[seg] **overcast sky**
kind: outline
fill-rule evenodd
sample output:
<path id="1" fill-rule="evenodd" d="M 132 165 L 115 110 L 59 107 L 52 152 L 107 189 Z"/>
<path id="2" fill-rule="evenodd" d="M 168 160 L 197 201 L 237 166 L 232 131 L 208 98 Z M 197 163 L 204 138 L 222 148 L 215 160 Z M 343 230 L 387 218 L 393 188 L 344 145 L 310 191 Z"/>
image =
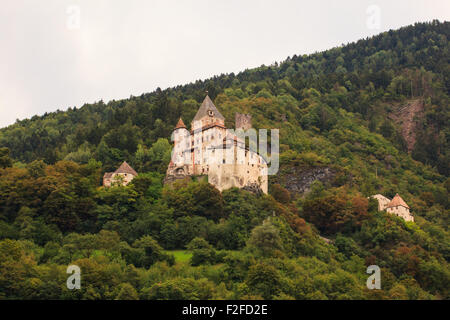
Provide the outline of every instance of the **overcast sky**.
<path id="1" fill-rule="evenodd" d="M 371 1 L 363 0 L 348 1 L 236 0 L 155 1 L 151 0 L 2 0 L 0 11 L 0 128 L 12 124 L 17 118 L 22 119 L 48 112 L 102 100 L 119 99 L 152 91 L 158 87 L 165 88 L 206 78 L 223 73 L 237 72 L 250 68 L 283 60 L 289 56 L 320 51 L 382 32 L 421 21 L 450 20 L 450 0 Z"/>

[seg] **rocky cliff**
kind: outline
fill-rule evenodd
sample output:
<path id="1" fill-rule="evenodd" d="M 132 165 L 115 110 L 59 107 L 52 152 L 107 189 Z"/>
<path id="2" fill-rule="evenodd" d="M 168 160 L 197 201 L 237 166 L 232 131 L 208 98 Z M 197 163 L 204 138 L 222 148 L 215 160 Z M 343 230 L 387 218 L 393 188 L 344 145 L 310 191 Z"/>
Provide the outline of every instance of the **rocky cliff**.
<path id="1" fill-rule="evenodd" d="M 293 196 L 302 195 L 309 192 L 311 188 L 312 183 L 317 180 L 325 184 L 329 183 L 334 184 L 339 174 L 338 170 L 329 166 L 323 166 L 309 167 L 299 166 L 301 167 L 291 166 L 293 167 L 282 168 L 282 174 L 274 178 L 274 182 L 280 184 L 288 190 Z"/>

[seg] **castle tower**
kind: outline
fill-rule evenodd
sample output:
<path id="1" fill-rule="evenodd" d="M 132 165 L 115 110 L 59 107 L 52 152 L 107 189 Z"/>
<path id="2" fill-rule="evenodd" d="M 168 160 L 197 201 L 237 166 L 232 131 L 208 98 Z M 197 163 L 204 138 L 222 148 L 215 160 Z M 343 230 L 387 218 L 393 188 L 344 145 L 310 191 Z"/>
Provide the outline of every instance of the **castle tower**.
<path id="1" fill-rule="evenodd" d="M 173 164 L 177 166 L 185 164 L 184 153 L 185 150 L 190 150 L 191 144 L 190 134 L 181 117 L 178 122 L 173 131 L 174 149 L 172 159 Z"/>
<path id="2" fill-rule="evenodd" d="M 237 129 L 241 129 L 245 131 L 251 128 L 252 128 L 252 116 L 249 114 L 247 114 L 235 113 L 235 128 Z"/>
<path id="3" fill-rule="evenodd" d="M 225 120 L 224 116 L 218 110 L 208 95 L 207 94 L 201 105 L 191 124 L 191 129 L 195 131 L 202 128 L 206 126 L 210 126 L 214 124 L 219 124 L 217 125 L 225 126 L 224 122 Z"/>
<path id="4" fill-rule="evenodd" d="M 192 141 L 191 139 L 193 166 L 193 173 L 200 175 L 207 174 L 209 171 L 208 161 L 210 147 L 221 143 L 226 134 L 225 119 L 216 107 L 208 95 L 207 94 L 201 105 L 191 124 L 191 133 Z"/>
<path id="5" fill-rule="evenodd" d="M 405 221 L 414 221 L 414 219 L 411 213 L 410 214 L 410 209 L 409 207 L 404 200 L 400 197 L 398 193 L 397 193 L 392 200 L 386 207 L 386 212 L 402 217 Z"/>

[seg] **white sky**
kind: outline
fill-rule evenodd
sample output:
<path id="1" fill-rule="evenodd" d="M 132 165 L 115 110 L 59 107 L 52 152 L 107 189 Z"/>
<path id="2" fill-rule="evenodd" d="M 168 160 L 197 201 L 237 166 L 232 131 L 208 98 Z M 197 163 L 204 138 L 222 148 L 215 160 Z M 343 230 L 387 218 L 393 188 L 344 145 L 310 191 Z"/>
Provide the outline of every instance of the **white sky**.
<path id="1" fill-rule="evenodd" d="M 237 72 L 284 59 L 295 54 L 313 53 L 385 31 L 418 22 L 429 21 L 433 19 L 450 20 L 450 1 L 444 0 L 369 1 L 365 0 L 340 1 L 248 0 L 198 0 L 192 1 L 154 0 L 2 0 L 0 8 L 0 128 L 14 123 L 16 119 L 28 118 L 34 115 L 103 100 L 119 99 L 152 91 L 158 87 L 165 88 L 206 78 L 223 73 Z M 380 8 L 378 28 L 375 11 L 367 10 L 372 4 Z M 77 11 L 79 11 L 79 29 L 77 23 Z"/>

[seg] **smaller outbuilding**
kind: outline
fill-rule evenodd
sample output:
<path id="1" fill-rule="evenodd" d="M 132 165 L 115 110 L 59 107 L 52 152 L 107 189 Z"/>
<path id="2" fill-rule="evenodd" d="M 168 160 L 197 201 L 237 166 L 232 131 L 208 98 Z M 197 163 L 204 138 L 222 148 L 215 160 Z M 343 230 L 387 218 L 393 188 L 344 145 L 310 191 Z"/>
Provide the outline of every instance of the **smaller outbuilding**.
<path id="1" fill-rule="evenodd" d="M 410 207 L 406 203 L 400 196 L 398 193 L 397 193 L 392 200 L 380 194 L 373 195 L 372 198 L 375 198 L 378 202 L 378 211 L 383 211 L 384 210 L 389 213 L 394 214 L 402 218 L 406 221 L 414 221 L 414 218 L 410 211 Z"/>
<path id="2" fill-rule="evenodd" d="M 125 161 L 121 164 L 121 165 L 116 171 L 112 172 L 106 172 L 103 177 L 103 186 L 108 187 L 112 186 L 113 185 L 122 185 L 124 186 L 128 184 L 138 175 L 136 171 Z"/>

